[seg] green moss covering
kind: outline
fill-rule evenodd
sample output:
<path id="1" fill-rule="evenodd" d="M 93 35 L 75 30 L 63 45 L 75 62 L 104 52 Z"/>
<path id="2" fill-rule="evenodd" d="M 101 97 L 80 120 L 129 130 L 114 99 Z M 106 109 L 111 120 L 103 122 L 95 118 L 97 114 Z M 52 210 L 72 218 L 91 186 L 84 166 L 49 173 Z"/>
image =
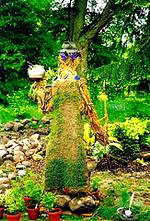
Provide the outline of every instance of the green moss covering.
<path id="1" fill-rule="evenodd" d="M 52 121 L 51 126 L 51 131 L 48 145 L 47 149 L 46 162 L 46 177 L 45 181 L 46 183 L 46 187 L 51 189 L 62 188 L 65 186 L 74 188 L 83 186 L 86 182 L 85 175 L 86 170 L 84 158 L 83 143 L 83 123 L 80 114 L 80 98 L 79 87 L 77 82 L 72 82 L 66 81 L 59 84 L 53 98 L 54 110 L 51 114 Z"/>

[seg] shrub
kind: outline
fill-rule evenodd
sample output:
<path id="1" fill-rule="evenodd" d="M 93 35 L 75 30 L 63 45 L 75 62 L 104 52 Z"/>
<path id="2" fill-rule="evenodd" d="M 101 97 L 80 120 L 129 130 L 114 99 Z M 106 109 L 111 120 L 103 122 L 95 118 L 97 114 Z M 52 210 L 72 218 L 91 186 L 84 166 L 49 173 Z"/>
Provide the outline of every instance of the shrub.
<path id="1" fill-rule="evenodd" d="M 0 207 L 3 207 L 5 204 L 5 195 L 4 194 L 0 194 Z"/>
<path id="2" fill-rule="evenodd" d="M 22 191 L 20 187 L 13 187 L 12 189 L 8 190 L 6 194 L 5 201 L 7 209 L 7 212 L 11 214 L 15 214 L 20 211 L 20 212 L 25 210 L 25 207 L 23 197 Z"/>
<path id="3" fill-rule="evenodd" d="M 56 198 L 54 194 L 51 192 L 45 192 L 43 196 L 42 195 L 42 199 L 41 203 L 44 207 L 50 211 L 53 209 L 56 202 Z"/>
<path id="4" fill-rule="evenodd" d="M 149 132 L 148 133 L 148 128 L 149 120 L 146 120 L 144 121 L 137 118 L 131 118 L 129 121 L 129 119 L 122 123 L 118 123 L 111 125 L 110 134 L 113 134 L 118 140 L 121 144 L 122 146 L 122 150 L 120 150 L 114 146 L 110 147 L 110 153 L 115 156 L 123 158 L 127 160 L 132 160 L 136 158 L 137 154 L 140 150 L 141 141 Z"/>

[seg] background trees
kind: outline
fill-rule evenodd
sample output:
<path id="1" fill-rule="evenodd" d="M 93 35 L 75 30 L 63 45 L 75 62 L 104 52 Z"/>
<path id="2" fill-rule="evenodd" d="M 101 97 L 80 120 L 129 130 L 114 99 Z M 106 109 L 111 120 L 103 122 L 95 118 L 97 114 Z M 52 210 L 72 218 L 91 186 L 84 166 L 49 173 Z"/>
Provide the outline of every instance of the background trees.
<path id="1" fill-rule="evenodd" d="M 81 67 L 81 71 L 87 70 L 87 75 L 92 94 L 96 97 L 101 89 L 104 78 L 108 85 L 109 94 L 116 93 L 124 91 L 128 93 L 132 90 L 141 90 L 148 91 L 149 89 L 149 35 L 149 24 L 150 18 L 149 7 L 149 3 L 143 0 L 139 1 L 134 0 L 124 1 L 115 1 L 110 0 L 99 3 L 95 0 L 73 0 L 69 1 L 47 0 L 31 0 L 33 1 L 25 0 L 2 0 L 0 12 L 2 16 L 0 24 L 0 28 L 2 38 L 1 43 L 1 56 L 0 60 L 1 64 L 0 81 L 0 98 L 3 103 L 8 104 L 7 95 L 20 88 L 28 87 L 28 82 L 23 80 L 28 78 L 26 74 L 27 66 L 27 61 L 43 64 L 46 68 L 50 67 L 55 70 L 57 67 L 57 59 L 59 51 L 64 40 L 73 40 L 77 45 L 82 54 L 83 62 Z"/>

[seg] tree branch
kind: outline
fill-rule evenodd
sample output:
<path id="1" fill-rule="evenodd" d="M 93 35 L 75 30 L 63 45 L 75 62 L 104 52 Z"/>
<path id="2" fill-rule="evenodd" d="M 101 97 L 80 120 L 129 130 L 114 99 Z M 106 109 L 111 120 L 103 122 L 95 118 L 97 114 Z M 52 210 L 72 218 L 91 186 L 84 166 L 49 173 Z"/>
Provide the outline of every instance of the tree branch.
<path id="1" fill-rule="evenodd" d="M 121 1 L 123 2 L 119 4 L 115 4 L 113 0 L 109 0 L 109 1 L 101 14 L 97 16 L 97 18 L 88 26 L 88 30 L 80 37 L 79 42 L 80 46 L 85 46 L 83 45 L 87 44 L 94 38 L 98 31 L 99 31 L 108 24 L 111 19 L 117 10 L 125 4 L 125 1 Z"/>

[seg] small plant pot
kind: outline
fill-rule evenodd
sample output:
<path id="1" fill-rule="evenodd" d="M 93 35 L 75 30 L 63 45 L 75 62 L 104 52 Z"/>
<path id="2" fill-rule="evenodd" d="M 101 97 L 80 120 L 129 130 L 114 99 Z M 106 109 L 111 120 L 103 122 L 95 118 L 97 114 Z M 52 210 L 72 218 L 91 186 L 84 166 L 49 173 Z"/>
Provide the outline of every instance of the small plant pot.
<path id="1" fill-rule="evenodd" d="M 4 218 L 3 217 L 4 209 L 4 207 L 0 207 L 0 219 Z"/>
<path id="2" fill-rule="evenodd" d="M 28 207 L 27 210 L 28 215 L 31 220 L 35 220 L 38 219 L 40 213 L 39 212 L 40 207 L 39 209 L 39 207 L 37 208 L 34 207 L 33 209 L 32 206 L 30 207 Z"/>
<path id="3" fill-rule="evenodd" d="M 32 201 L 33 199 L 28 197 L 24 197 L 25 206 L 28 207 L 32 205 Z"/>
<path id="4" fill-rule="evenodd" d="M 21 213 L 16 213 L 18 214 L 6 214 L 6 217 L 8 221 L 19 221 L 21 216 Z"/>
<path id="5" fill-rule="evenodd" d="M 60 219 L 61 213 L 62 215 L 62 210 L 59 208 L 55 208 L 51 211 L 49 211 L 47 212 L 49 220 L 52 221 L 59 221 Z"/>

